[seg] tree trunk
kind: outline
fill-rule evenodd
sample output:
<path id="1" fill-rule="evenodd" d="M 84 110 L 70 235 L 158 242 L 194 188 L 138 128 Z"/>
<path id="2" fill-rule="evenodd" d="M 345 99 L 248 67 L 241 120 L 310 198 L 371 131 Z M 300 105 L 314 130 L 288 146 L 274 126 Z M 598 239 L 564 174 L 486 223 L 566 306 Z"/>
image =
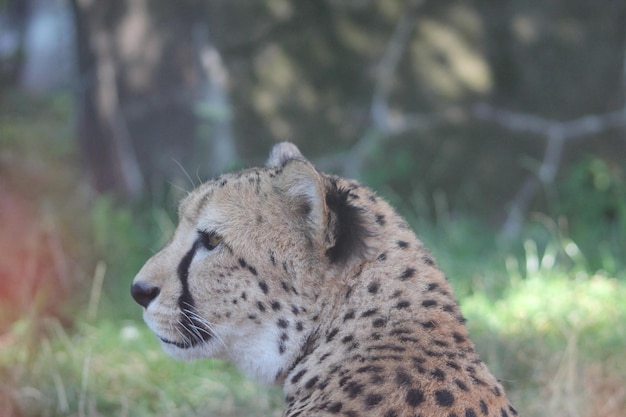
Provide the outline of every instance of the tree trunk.
<path id="1" fill-rule="evenodd" d="M 71 0 L 76 20 L 76 32 L 81 80 L 78 92 L 78 128 L 81 153 L 97 189 L 114 191 L 126 197 L 136 198 L 148 191 L 158 191 L 164 179 L 173 182 L 187 175 L 185 171 L 206 175 L 232 161 L 236 155 L 231 129 L 227 95 L 227 74 L 216 49 L 211 47 L 204 25 L 200 3 L 190 0 L 173 3 L 149 0 Z M 212 159 L 222 164 L 208 164 Z"/>

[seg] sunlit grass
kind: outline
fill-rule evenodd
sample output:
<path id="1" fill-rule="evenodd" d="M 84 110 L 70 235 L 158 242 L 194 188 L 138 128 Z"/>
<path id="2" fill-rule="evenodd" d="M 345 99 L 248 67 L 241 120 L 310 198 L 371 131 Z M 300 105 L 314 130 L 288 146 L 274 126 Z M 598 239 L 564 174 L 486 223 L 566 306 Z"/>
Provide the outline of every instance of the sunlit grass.
<path id="1" fill-rule="evenodd" d="M 152 333 L 141 323 L 131 321 L 119 322 L 104 320 L 91 324 L 80 322 L 75 330 L 68 332 L 55 320 L 43 322 L 44 335 L 27 343 L 21 337 L 30 337 L 21 329 L 15 329 L 15 340 L 0 351 L 0 365 L 10 365 L 10 380 L 5 379 L 1 384 L 14 384 L 13 398 L 19 410 L 26 416 L 102 415 L 157 416 L 195 416 L 199 415 L 228 416 L 236 415 L 267 416 L 279 415 L 282 402 L 280 393 L 267 387 L 262 387 L 244 378 L 230 366 L 220 361 L 177 362 L 166 356 Z M 24 349 L 25 345 L 30 345 L 32 349 Z"/>

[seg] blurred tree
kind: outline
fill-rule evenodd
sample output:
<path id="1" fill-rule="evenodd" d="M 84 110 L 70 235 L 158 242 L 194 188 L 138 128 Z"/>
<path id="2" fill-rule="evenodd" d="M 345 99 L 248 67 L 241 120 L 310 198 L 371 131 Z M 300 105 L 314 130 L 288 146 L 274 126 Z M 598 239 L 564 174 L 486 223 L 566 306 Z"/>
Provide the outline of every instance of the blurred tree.
<path id="1" fill-rule="evenodd" d="M 561 0 L 553 2 L 510 0 L 496 4 L 486 1 L 372 0 L 343 2 L 332 0 L 240 0 L 218 1 L 183 0 L 175 3 L 162 0 L 73 0 L 78 30 L 81 72 L 80 137 L 86 160 L 101 188 L 114 188 L 136 196 L 165 177 L 171 179 L 180 173 L 172 159 L 191 169 L 210 161 L 210 167 L 199 171 L 200 177 L 220 172 L 240 154 L 243 159 L 260 161 L 273 141 L 292 140 L 322 168 L 363 179 L 376 186 L 386 185 L 405 199 L 422 199 L 418 205 L 436 211 L 435 195 L 445 195 L 450 212 L 469 210 L 507 226 L 513 235 L 528 211 L 550 198 L 542 192 L 552 184 L 569 164 L 591 148 L 603 157 L 617 159 L 626 155 L 618 128 L 624 125 L 622 75 L 626 35 L 626 2 L 610 0 L 600 8 L 586 0 Z M 587 122 L 600 121 L 601 128 L 589 128 Z M 599 120 L 583 117 L 600 113 Z"/>
<path id="2" fill-rule="evenodd" d="M 235 159 L 235 150 L 228 126 L 230 122 L 226 86 L 226 77 L 219 55 L 209 42 L 204 14 L 203 2 L 192 0 L 176 2 L 137 0 L 96 1 L 92 0 L 71 0 L 76 26 L 79 70 L 81 78 L 78 91 L 78 136 L 85 162 L 99 190 L 114 190 L 128 197 L 135 198 L 157 186 L 166 178 L 171 180 L 182 175 L 180 167 L 210 160 L 215 165 L 199 170 L 203 175 L 224 169 L 224 163 Z M 213 129 L 210 135 L 201 129 Z M 213 159 L 200 155 L 202 151 Z"/>

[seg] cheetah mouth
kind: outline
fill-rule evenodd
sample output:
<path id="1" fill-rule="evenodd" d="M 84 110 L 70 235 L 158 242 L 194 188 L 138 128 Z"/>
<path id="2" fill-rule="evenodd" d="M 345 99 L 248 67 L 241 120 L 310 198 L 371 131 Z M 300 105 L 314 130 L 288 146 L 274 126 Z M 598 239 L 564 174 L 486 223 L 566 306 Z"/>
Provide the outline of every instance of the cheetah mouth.
<path id="1" fill-rule="evenodd" d="M 206 330 L 201 333 L 196 329 L 194 333 L 190 334 L 189 332 L 185 333 L 182 333 L 184 337 L 182 341 L 178 341 L 157 335 L 160 341 L 168 345 L 174 346 L 181 349 L 188 349 L 193 348 L 199 345 L 208 343 L 214 337 L 212 333 Z"/>
<path id="2" fill-rule="evenodd" d="M 215 337 L 213 332 L 203 327 L 201 327 L 196 324 L 185 323 L 181 325 L 177 326 L 176 330 L 180 338 L 172 339 L 162 336 L 157 333 L 157 336 L 160 341 L 167 345 L 171 345 L 180 349 L 190 349 L 200 345 L 205 344 L 212 340 Z"/>
<path id="3" fill-rule="evenodd" d="M 161 341 L 166 344 L 171 345 L 172 345 L 181 349 L 187 349 L 192 348 L 195 344 L 191 342 L 184 343 L 182 342 L 173 341 L 159 336 L 160 341 Z"/>

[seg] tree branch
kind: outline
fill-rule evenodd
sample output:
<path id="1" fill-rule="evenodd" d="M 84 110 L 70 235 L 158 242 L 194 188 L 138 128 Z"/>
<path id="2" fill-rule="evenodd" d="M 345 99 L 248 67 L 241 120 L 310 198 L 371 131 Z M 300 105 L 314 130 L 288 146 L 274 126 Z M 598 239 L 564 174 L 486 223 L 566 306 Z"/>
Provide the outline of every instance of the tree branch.
<path id="1" fill-rule="evenodd" d="M 544 118 L 534 115 L 499 109 L 485 103 L 478 103 L 472 107 L 472 115 L 479 120 L 495 124 L 509 130 L 529 133 L 545 137 L 547 142 L 542 162 L 537 172 L 527 178 L 511 202 L 507 217 L 500 231 L 501 238 L 510 239 L 519 234 L 523 225 L 527 211 L 541 184 L 553 184 L 560 167 L 561 159 L 565 146 L 569 141 L 592 135 L 601 133 L 607 130 L 626 126 L 626 107 L 598 115 L 586 115 L 579 118 L 567 121 L 558 121 Z"/>
<path id="2" fill-rule="evenodd" d="M 545 138 L 547 142 L 542 161 L 537 173 L 528 176 L 511 202 L 507 218 L 502 227 L 500 235 L 504 238 L 510 238 L 519 234 L 529 207 L 541 185 L 553 183 L 559 170 L 564 149 L 567 143 L 586 136 L 599 134 L 611 129 L 626 127 L 626 102 L 622 108 L 602 114 L 584 116 L 568 121 L 561 121 L 545 118 L 532 114 L 500 109 L 482 101 L 466 107 L 451 107 L 446 111 L 428 114 L 413 114 L 390 110 L 389 102 L 393 78 L 403 53 L 410 39 L 415 26 L 416 12 L 421 2 L 419 2 L 401 16 L 377 68 L 374 91 L 370 109 L 372 125 L 348 152 L 318 159 L 319 164 L 326 169 L 334 170 L 343 165 L 343 175 L 357 179 L 362 176 L 363 165 L 369 153 L 376 145 L 402 133 L 410 131 L 423 131 L 469 120 L 475 120 L 499 126 L 506 130 L 527 133 Z M 626 90 L 626 54 L 624 58 L 622 88 Z"/>

